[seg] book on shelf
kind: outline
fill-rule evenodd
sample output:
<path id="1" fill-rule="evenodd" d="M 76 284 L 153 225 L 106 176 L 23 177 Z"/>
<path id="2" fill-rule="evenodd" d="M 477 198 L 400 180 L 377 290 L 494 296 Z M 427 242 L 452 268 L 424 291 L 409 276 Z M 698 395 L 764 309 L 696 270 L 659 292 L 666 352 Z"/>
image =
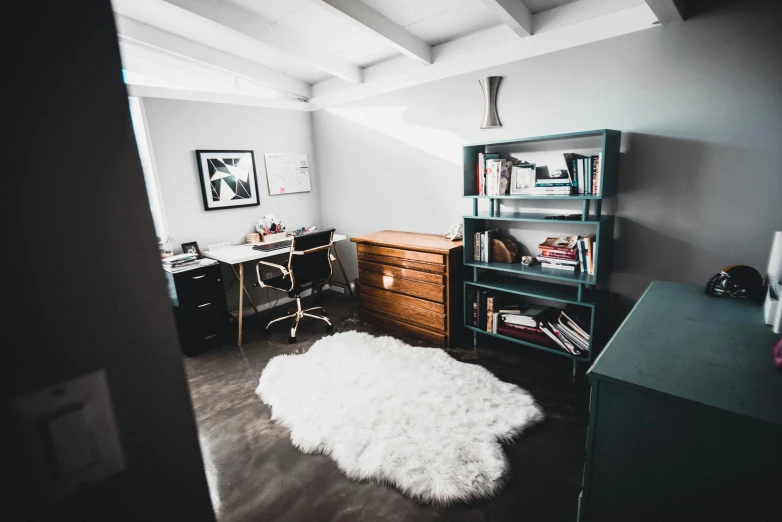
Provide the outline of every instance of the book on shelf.
<path id="1" fill-rule="evenodd" d="M 477 172 L 476 189 L 478 195 L 486 195 L 486 161 L 492 159 L 499 159 L 500 155 L 496 153 L 479 153 L 478 158 Z"/>
<path id="2" fill-rule="evenodd" d="M 543 262 L 540 267 L 544 268 L 560 270 L 566 271 L 575 272 L 576 267 L 571 265 L 566 265 L 555 263 Z"/>
<path id="3" fill-rule="evenodd" d="M 492 229 L 487 231 L 477 232 L 474 235 L 474 252 L 473 261 L 479 261 L 490 262 L 492 261 L 491 250 L 491 240 L 499 236 L 501 231 L 498 229 Z"/>
<path id="4" fill-rule="evenodd" d="M 586 272 L 591 275 L 594 275 L 595 240 L 595 236 L 593 233 L 578 240 L 581 265 L 581 270 Z"/>
<path id="5" fill-rule="evenodd" d="M 488 332 L 493 332 L 497 329 L 495 327 L 494 316 L 494 312 L 495 304 L 498 298 L 493 295 L 489 295 L 491 296 L 487 296 L 487 301 L 486 305 L 487 311 L 487 328 L 486 328 Z"/>
<path id="6" fill-rule="evenodd" d="M 545 255 L 541 254 L 536 258 L 539 262 L 544 263 L 549 263 L 563 265 L 574 266 L 578 266 L 579 262 L 575 259 L 560 257 Z"/>
<path id="7" fill-rule="evenodd" d="M 577 194 L 590 195 L 598 195 L 600 186 L 601 164 L 602 154 L 586 156 L 578 153 L 564 153 L 565 162 L 569 175 L 573 181 L 573 185 Z"/>
<path id="8" fill-rule="evenodd" d="M 508 325 L 502 324 L 498 326 L 496 333 L 509 337 L 547 347 L 554 347 L 554 345 L 548 337 L 540 329 L 536 329 L 534 332 L 518 329 Z"/>

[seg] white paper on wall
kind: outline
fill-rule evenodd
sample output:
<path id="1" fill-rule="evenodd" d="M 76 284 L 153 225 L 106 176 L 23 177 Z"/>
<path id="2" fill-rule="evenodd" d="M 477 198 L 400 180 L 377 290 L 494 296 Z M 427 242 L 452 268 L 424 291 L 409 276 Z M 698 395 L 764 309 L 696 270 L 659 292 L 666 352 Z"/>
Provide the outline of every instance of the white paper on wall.
<path id="1" fill-rule="evenodd" d="M 265 162 L 269 194 L 274 195 L 286 194 L 311 191 L 308 162 L 307 155 L 300 153 L 265 153 Z"/>

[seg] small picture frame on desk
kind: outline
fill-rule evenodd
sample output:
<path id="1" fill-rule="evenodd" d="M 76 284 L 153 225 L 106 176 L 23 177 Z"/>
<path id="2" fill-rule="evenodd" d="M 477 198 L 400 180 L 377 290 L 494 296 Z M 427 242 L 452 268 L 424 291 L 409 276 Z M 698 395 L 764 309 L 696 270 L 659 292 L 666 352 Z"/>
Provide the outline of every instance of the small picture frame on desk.
<path id="1" fill-rule="evenodd" d="M 192 242 L 184 243 L 181 245 L 183 253 L 187 254 L 188 253 L 195 253 L 200 260 L 203 257 L 197 242 Z"/>

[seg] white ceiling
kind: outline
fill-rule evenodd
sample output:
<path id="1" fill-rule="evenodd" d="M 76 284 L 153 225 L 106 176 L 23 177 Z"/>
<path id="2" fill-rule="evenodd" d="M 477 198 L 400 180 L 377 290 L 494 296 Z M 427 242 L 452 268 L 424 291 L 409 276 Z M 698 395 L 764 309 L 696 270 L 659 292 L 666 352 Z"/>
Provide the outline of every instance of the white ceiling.
<path id="1" fill-rule="evenodd" d="M 365 78 L 375 78 L 374 68 L 393 70 L 434 67 L 445 49 L 465 48 L 465 52 L 475 52 L 472 42 L 482 41 L 512 45 L 536 38 L 535 21 L 540 20 L 540 27 L 548 30 L 557 19 L 572 25 L 592 19 L 611 20 L 635 11 L 632 20 L 647 15 L 646 0 L 497 0 L 490 9 L 491 0 L 363 0 L 360 11 L 370 14 L 370 22 L 356 23 L 356 16 L 344 13 L 361 0 L 112 0 L 117 15 L 121 46 L 128 77 L 136 80 L 163 75 L 162 70 L 174 60 L 186 58 L 190 61 L 185 76 L 176 80 L 155 81 L 155 86 L 171 82 L 184 90 L 190 82 L 195 90 L 209 90 L 211 85 L 227 83 L 214 77 L 215 72 L 241 77 L 244 82 L 259 82 L 250 91 L 259 97 L 270 88 L 278 90 L 271 97 L 279 97 L 280 92 L 302 99 L 310 98 L 312 90 L 308 85 L 328 83 L 336 77 L 360 88 Z M 526 8 L 532 21 L 532 36 L 510 32 L 496 3 L 510 11 Z M 435 61 L 430 65 L 412 59 L 404 47 L 411 42 L 418 48 L 431 48 Z M 149 52 L 167 55 L 159 64 L 150 65 Z M 158 29 L 156 41 L 146 41 L 149 30 L 138 23 Z M 204 67 L 204 83 L 200 86 L 194 67 Z M 399 66 L 387 67 L 385 62 L 400 61 Z M 381 30 L 393 25 L 391 37 Z M 165 42 L 176 40 L 176 52 Z M 141 59 L 139 47 L 146 47 L 147 54 Z M 209 55 L 204 46 L 219 54 Z M 195 48 L 191 53 L 188 49 L 188 42 Z M 289 79 L 281 85 L 280 76 Z M 372 24 L 379 19 L 379 27 Z"/>

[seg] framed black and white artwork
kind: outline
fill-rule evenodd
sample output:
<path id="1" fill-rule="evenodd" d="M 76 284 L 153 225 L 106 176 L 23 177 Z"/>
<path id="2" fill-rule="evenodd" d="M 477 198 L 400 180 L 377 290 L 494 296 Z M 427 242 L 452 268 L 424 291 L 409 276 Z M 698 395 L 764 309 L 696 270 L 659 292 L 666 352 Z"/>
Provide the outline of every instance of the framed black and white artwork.
<path id="1" fill-rule="evenodd" d="M 199 177 L 205 210 L 212 210 L 260 205 L 259 200 L 255 164 L 253 151 L 235 151 L 197 150 L 196 154 L 199 172 Z"/>

